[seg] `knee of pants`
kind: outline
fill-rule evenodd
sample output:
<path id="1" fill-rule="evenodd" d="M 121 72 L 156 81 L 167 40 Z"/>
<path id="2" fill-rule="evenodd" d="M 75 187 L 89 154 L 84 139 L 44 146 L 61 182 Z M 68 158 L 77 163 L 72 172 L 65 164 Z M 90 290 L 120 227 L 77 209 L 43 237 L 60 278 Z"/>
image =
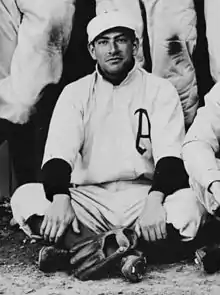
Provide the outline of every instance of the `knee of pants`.
<path id="1" fill-rule="evenodd" d="M 11 201 L 11 206 L 14 219 L 21 225 L 33 214 L 44 215 L 44 213 L 50 202 L 45 198 L 45 194 L 44 192 L 43 185 L 42 184 L 34 183 L 30 183 L 21 186 L 16 190 L 12 196 Z"/>
<path id="2" fill-rule="evenodd" d="M 71 18 L 73 15 L 75 11 L 75 4 L 76 0 L 50 0 L 48 1 L 42 1 L 42 7 L 45 6 L 46 6 L 46 15 L 52 20 L 58 19 L 63 19 L 65 23 L 66 22 L 72 22 Z"/>
<path id="3" fill-rule="evenodd" d="M 167 223 L 171 223 L 179 232 L 181 236 L 188 239 L 192 239 L 195 237 L 200 226 L 205 220 L 207 213 L 204 207 L 199 201 L 196 196 L 196 195 L 190 187 L 186 189 L 181 189 L 169 196 L 167 198 L 164 204 L 165 209 L 167 214 Z"/>

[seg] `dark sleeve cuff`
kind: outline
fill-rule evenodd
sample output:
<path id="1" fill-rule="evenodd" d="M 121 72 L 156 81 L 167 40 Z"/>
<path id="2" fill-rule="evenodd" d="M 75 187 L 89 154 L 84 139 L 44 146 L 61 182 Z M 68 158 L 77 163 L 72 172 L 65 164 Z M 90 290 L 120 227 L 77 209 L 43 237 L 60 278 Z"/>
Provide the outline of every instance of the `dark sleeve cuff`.
<path id="1" fill-rule="evenodd" d="M 149 192 L 154 191 L 159 191 L 165 194 L 165 197 L 171 194 L 180 189 L 187 188 L 189 187 L 188 178 L 188 176 L 183 163 L 182 159 L 174 157 L 167 157 L 160 159 L 156 165 L 152 186 Z"/>
<path id="2" fill-rule="evenodd" d="M 44 188 L 46 196 L 46 197 L 49 201 L 53 201 L 53 196 L 56 194 L 66 194 L 70 195 L 69 188 L 70 187 L 71 173 L 72 169 L 70 165 L 65 161 L 61 159 L 52 159 L 45 163 L 42 168 L 42 181 Z"/>

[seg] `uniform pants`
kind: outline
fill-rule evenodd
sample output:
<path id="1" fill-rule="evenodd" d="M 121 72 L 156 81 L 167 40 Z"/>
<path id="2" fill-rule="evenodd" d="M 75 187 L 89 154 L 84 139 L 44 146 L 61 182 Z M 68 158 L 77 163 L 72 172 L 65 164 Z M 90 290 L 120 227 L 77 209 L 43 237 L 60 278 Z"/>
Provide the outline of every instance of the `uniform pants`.
<path id="1" fill-rule="evenodd" d="M 208 190 L 192 177 L 190 176 L 189 182 L 192 189 L 197 196 L 197 197 L 200 202 L 205 208 L 209 214 L 213 215 L 215 211 L 219 206 L 218 202 L 214 199 L 213 195 Z M 215 159 L 217 160 L 217 164 L 220 170 L 220 159 Z"/>
<path id="2" fill-rule="evenodd" d="M 136 222 L 142 211 L 150 187 L 150 185 L 131 183 L 124 181 L 102 185 L 93 185 L 79 186 L 76 188 L 70 188 L 72 206 L 75 211 L 77 219 L 88 228 L 97 234 L 103 232 L 110 230 L 116 227 L 127 227 L 136 228 Z M 167 219 L 167 224 L 172 224 L 174 228 L 178 230 L 181 236 L 186 239 L 193 239 L 205 217 L 205 209 L 197 199 L 191 188 L 187 188 L 178 191 L 167 197 L 164 203 Z M 24 185 L 18 188 L 13 195 L 11 201 L 13 216 L 23 230 L 29 235 L 31 235 L 30 230 L 26 222 L 30 216 L 37 215 L 43 216 L 50 203 L 46 198 L 42 184 L 33 183 Z"/>
<path id="3" fill-rule="evenodd" d="M 147 18 L 147 24 L 148 30 L 152 64 L 152 72 L 157 75 L 168 79 L 176 88 L 180 97 L 184 113 L 186 127 L 190 126 L 196 114 L 199 99 L 198 98 L 198 93 L 195 69 L 192 61 L 192 57 L 195 49 L 197 38 L 197 34 L 196 25 L 197 21 L 196 17 L 196 13 L 193 0 L 142 0 L 145 6 Z"/>
<path id="4" fill-rule="evenodd" d="M 220 1 L 216 0 L 204 0 L 205 15 L 206 25 L 206 34 L 208 43 L 208 47 L 210 66 L 210 70 L 213 78 L 215 82 L 219 81 L 220 79 L 220 41 L 219 36 L 218 29 L 220 26 L 220 19 L 219 15 L 220 7 Z"/>

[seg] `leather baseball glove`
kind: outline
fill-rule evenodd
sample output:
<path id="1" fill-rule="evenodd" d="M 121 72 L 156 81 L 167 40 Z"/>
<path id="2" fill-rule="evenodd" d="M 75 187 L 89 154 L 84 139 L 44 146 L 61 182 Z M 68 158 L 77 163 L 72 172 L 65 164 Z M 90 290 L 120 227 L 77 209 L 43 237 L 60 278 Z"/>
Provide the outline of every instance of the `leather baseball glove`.
<path id="1" fill-rule="evenodd" d="M 117 262 L 120 266 L 121 258 L 128 254 L 130 250 L 134 249 L 137 244 L 137 237 L 136 233 L 132 229 L 124 228 L 119 228 L 98 235 L 90 238 L 88 238 L 74 246 L 69 252 L 71 258 L 70 259 L 71 268 L 75 277 L 81 280 L 95 279 L 106 274 L 109 270 L 113 271 L 115 267 L 116 269 Z"/>

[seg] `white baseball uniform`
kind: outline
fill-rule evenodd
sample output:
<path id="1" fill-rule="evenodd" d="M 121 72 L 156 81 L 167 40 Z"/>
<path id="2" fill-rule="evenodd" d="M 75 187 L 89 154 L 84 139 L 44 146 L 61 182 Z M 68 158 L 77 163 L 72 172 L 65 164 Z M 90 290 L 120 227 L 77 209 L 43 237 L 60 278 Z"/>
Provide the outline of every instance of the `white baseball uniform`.
<path id="1" fill-rule="evenodd" d="M 28 121 L 30 113 L 34 105 L 40 98 L 41 93 L 45 86 L 52 83 L 58 83 L 62 74 L 63 66 L 62 60 L 64 51 L 68 44 L 72 28 L 72 23 L 75 10 L 75 0 L 16 0 L 1 0 L 0 3 L 0 99 L 0 118 L 6 119 L 13 122 L 22 124 Z"/>
<path id="2" fill-rule="evenodd" d="M 76 186 L 69 189 L 74 209 L 78 218 L 91 229 L 97 232 L 109 229 L 115 226 L 132 226 L 140 214 L 152 183 L 156 165 L 162 159 L 169 157 L 181 158 L 181 146 L 185 135 L 183 113 L 177 92 L 170 82 L 148 73 L 136 65 L 120 85 L 114 86 L 103 78 L 97 71 L 67 86 L 59 98 L 52 117 L 44 153 L 43 168 L 56 158 L 72 167 L 71 183 Z M 194 237 L 199 227 L 203 213 L 203 209 L 189 188 L 177 191 L 167 197 L 164 204 L 167 214 L 167 222 L 173 224 L 183 236 L 190 238 Z M 44 214 L 49 202 L 45 197 L 43 186 L 39 184 L 27 184 L 16 191 L 12 198 L 12 208 L 15 219 L 24 227 L 25 220 L 32 214 Z M 58 174 L 62 177 L 62 171 Z"/>
<path id="3" fill-rule="evenodd" d="M 220 12 L 220 1 L 218 0 L 204 0 L 205 17 L 206 23 L 206 34 L 208 45 L 208 49 L 211 73 L 214 80 L 216 82 L 220 80 L 220 57 L 219 53 L 220 49 L 220 39 L 219 41 L 217 30 L 219 29 L 220 25 L 219 10 Z"/>
<path id="4" fill-rule="evenodd" d="M 218 158 L 220 147 L 219 149 L 220 137 L 220 99 L 219 95 L 220 91 L 220 83 L 218 82 L 205 97 L 205 107 L 200 108 L 193 124 L 186 135 L 183 148 L 183 156 L 185 165 L 190 178 L 191 185 L 195 192 L 210 214 L 217 208 L 217 203 L 214 199 L 213 195 L 208 190 L 213 181 L 220 181 L 220 162 Z"/>

